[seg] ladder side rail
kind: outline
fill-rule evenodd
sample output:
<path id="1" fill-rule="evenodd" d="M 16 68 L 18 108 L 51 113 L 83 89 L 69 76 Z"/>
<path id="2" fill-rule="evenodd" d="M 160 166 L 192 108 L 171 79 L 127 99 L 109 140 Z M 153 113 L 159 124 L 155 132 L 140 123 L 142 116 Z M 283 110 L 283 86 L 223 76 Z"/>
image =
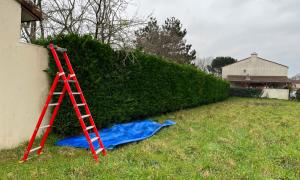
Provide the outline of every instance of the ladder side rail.
<path id="1" fill-rule="evenodd" d="M 85 104 L 84 106 L 86 113 L 90 115 L 89 119 L 90 121 L 92 126 L 96 126 L 95 125 L 93 121 L 91 122 L 91 118 L 92 116 L 90 111 L 87 105 L 87 103 L 83 94 L 83 92 L 79 84 L 79 82 L 76 76 L 72 76 L 73 80 L 75 80 L 75 85 L 77 92 L 80 92 L 80 98 L 82 103 Z M 70 73 L 73 74 L 74 74 L 74 71 L 71 64 L 68 56 L 66 52 L 64 52 L 63 55 L 67 65 Z M 96 135 L 99 137 L 97 134 Z"/>
<path id="2" fill-rule="evenodd" d="M 81 88 L 79 84 L 79 82 L 76 76 L 71 77 L 73 78 L 74 81 L 75 79 L 75 85 L 77 92 L 80 92 L 80 98 L 82 102 L 83 103 L 85 104 L 84 108 L 85 108 L 86 113 L 91 115 L 91 113 L 87 105 L 87 103 L 85 99 Z M 64 52 L 63 55 L 67 65 L 70 73 L 73 74 L 74 74 L 74 71 L 71 64 L 68 56 L 66 52 Z"/>
<path id="3" fill-rule="evenodd" d="M 74 71 L 68 56 L 66 52 L 63 52 L 63 56 L 64 58 L 70 73 L 73 74 L 74 74 Z"/>
<path id="4" fill-rule="evenodd" d="M 45 132 L 41 141 L 40 146 L 41 147 L 38 151 L 37 154 L 39 155 L 41 154 L 43 149 L 48 136 L 51 130 L 55 119 L 57 115 L 59 109 L 64 98 L 66 92 L 66 88 L 64 87 L 63 86 L 62 94 L 60 96 L 58 100 L 58 104 L 53 111 L 52 115 L 49 122 L 49 126 L 46 130 L 46 132 Z"/>
<path id="5" fill-rule="evenodd" d="M 41 113 L 39 117 L 38 121 L 36 125 L 33 133 L 30 139 L 29 143 L 22 159 L 22 161 L 26 161 L 30 152 L 31 149 L 36 137 L 38 131 L 43 119 L 46 112 L 49 104 L 52 98 L 54 92 L 56 88 L 59 78 L 60 77 L 58 73 L 57 73 L 53 82 L 50 89 L 48 96 Z"/>
<path id="6" fill-rule="evenodd" d="M 60 73 L 61 73 L 65 72 L 63 70 L 63 68 L 60 61 L 56 51 L 54 48 L 54 46 L 55 45 L 51 44 L 49 46 L 51 52 L 53 56 L 55 61 Z M 66 78 L 64 75 L 65 79 L 62 80 L 66 80 Z"/>
<path id="7" fill-rule="evenodd" d="M 83 103 L 85 104 L 84 108 L 85 108 L 86 113 L 90 115 L 89 120 L 91 125 L 94 126 L 93 129 L 93 130 L 95 134 L 97 138 L 98 136 L 98 142 L 101 148 L 103 148 L 102 154 L 105 156 L 106 155 L 106 151 L 100 136 L 95 124 L 93 118 L 86 101 L 81 88 L 79 84 L 79 82 L 76 76 L 71 77 L 75 80 L 75 86 L 77 90 L 77 92 L 80 92 L 80 98 L 82 102 Z M 73 69 L 69 58 L 66 52 L 64 52 L 63 55 L 64 58 L 68 67 L 70 73 L 73 74 L 74 74 L 74 70 Z"/>
<path id="8" fill-rule="evenodd" d="M 66 88 L 67 90 L 72 103 L 76 114 L 79 120 L 81 126 L 83 130 L 85 136 L 89 144 L 89 146 L 92 152 L 93 156 L 97 163 L 98 161 L 98 157 L 96 153 L 95 149 L 89 135 L 88 131 L 86 130 L 86 126 L 84 122 L 82 116 L 81 118 L 81 114 L 76 102 L 74 95 L 72 93 L 69 83 L 66 81 L 65 80 Z"/>
<path id="9" fill-rule="evenodd" d="M 94 134 L 95 132 L 96 137 L 98 137 L 98 142 L 100 146 L 99 148 L 100 148 L 104 149 L 101 151 L 103 156 L 105 156 L 107 154 L 106 151 L 106 150 L 102 141 L 100 135 L 96 126 L 92 117 L 91 115 L 89 118 L 91 125 L 92 123 Z"/>
<path id="10" fill-rule="evenodd" d="M 80 86 L 78 81 L 75 75 L 74 77 L 73 77 L 75 81 L 76 81 L 75 86 L 78 92 L 82 92 L 80 94 L 80 98 L 82 102 L 82 103 L 86 104 L 84 106 L 86 113 L 90 115 L 89 117 L 89 121 L 92 126 L 93 126 L 93 130 L 96 136 L 97 138 L 98 136 L 98 142 L 100 146 L 103 150 L 102 153 L 105 157 L 106 153 L 106 151 L 103 143 L 100 136 L 96 126 L 94 122 L 93 118 L 86 101 Z"/>
<path id="11" fill-rule="evenodd" d="M 75 80 L 75 85 L 77 92 L 80 92 L 80 98 L 83 104 L 85 104 L 85 106 L 84 107 L 87 114 L 91 115 L 90 111 L 88 107 L 89 106 L 86 106 L 87 103 L 85 99 L 81 88 L 79 84 L 79 82 L 76 76 L 73 76 L 72 79 Z M 74 71 L 71 64 L 68 56 L 66 52 L 64 52 L 63 55 L 65 60 L 70 73 L 70 74 L 74 74 Z"/>
<path id="12" fill-rule="evenodd" d="M 83 130 L 85 136 L 88 142 L 94 158 L 98 163 L 98 157 L 95 150 L 92 142 L 91 141 L 89 134 L 86 130 L 86 126 L 81 116 L 81 114 L 76 102 L 75 97 L 73 96 L 71 88 L 65 75 L 64 73 L 62 76 L 62 78 L 63 80 L 67 91 L 68 93 L 74 108 L 76 114 L 79 120 L 81 126 Z M 63 72 L 63 69 L 56 51 L 55 50 L 53 44 L 49 44 L 51 45 L 49 46 L 54 58 L 57 65 L 59 69 L 59 71 Z M 67 66 L 72 68 L 70 62 L 71 61 L 67 62 Z M 74 74 L 74 73 L 73 69 L 69 69 L 70 73 Z M 65 52 L 62 54 L 66 54 Z"/>

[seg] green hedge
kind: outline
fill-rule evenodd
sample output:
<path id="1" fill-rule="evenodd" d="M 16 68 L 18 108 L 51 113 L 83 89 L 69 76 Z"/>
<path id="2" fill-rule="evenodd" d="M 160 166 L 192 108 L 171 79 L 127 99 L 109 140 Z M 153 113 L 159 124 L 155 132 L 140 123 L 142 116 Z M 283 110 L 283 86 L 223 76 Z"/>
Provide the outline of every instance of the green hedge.
<path id="1" fill-rule="evenodd" d="M 229 84 L 222 80 L 198 70 L 191 66 L 177 64 L 166 61 L 159 57 L 138 52 L 128 54 L 122 51 L 115 51 L 107 45 L 102 44 L 88 36 L 66 35 L 68 36 L 60 36 L 51 41 L 60 46 L 68 49 L 70 59 L 95 121 L 98 127 L 105 127 L 116 123 L 120 123 L 134 119 L 143 118 L 181 109 L 223 100 L 228 97 L 229 91 Z M 66 100 L 60 109 L 55 124 L 54 131 L 59 134 L 70 135 L 81 133 L 81 129 L 69 100 Z M 51 54 L 50 59 L 49 72 L 52 79 L 57 71 Z M 43 40 L 36 43 L 44 45 L 49 44 L 50 40 Z"/>
<path id="2" fill-rule="evenodd" d="M 249 88 L 230 88 L 230 96 L 243 97 L 252 97 L 256 98 L 260 97 L 260 96 L 262 92 L 262 90 L 261 89 Z"/>
<path id="3" fill-rule="evenodd" d="M 299 102 L 300 100 L 300 90 L 299 88 L 296 92 L 296 98 Z"/>

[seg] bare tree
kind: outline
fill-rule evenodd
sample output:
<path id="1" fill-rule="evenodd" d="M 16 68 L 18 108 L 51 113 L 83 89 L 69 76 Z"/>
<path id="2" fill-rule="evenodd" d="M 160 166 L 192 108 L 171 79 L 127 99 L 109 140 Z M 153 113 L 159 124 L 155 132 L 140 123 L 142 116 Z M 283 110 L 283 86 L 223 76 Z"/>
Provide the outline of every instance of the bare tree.
<path id="1" fill-rule="evenodd" d="M 100 41 L 111 45 L 117 48 L 124 48 L 133 46 L 134 32 L 137 27 L 144 25 L 148 18 L 138 18 L 136 14 L 129 19 L 126 15 L 126 10 L 131 2 L 131 0 L 53 0 L 49 1 L 41 0 L 34 0 L 34 3 L 42 9 L 44 13 L 44 21 L 40 23 L 38 22 L 22 23 L 22 38 L 29 43 L 37 38 L 43 38 L 50 35 L 69 34 L 69 33 L 80 34 L 87 34 L 91 35 L 96 39 Z"/>
<path id="2" fill-rule="evenodd" d="M 90 34 L 93 34 L 94 38 L 104 43 L 119 46 L 123 46 L 126 44 L 130 43 L 129 39 L 132 39 L 134 34 L 132 29 L 141 25 L 145 24 L 146 19 L 140 19 L 135 16 L 131 18 L 126 18 L 125 12 L 128 6 L 132 2 L 129 0 L 89 0 L 89 10 L 87 15 L 87 19 L 91 24 L 88 30 Z"/>
<path id="3" fill-rule="evenodd" d="M 36 22 L 25 22 L 21 24 L 21 36 L 22 40 L 24 40 L 26 42 L 33 42 L 31 41 L 36 40 L 36 35 L 37 31 L 36 26 Z"/>
<path id="4" fill-rule="evenodd" d="M 84 33 L 84 15 L 85 15 L 89 5 L 87 0 L 53 0 L 49 1 L 39 0 L 34 0 L 33 3 L 39 7 L 43 12 L 44 16 L 44 20 L 41 22 L 28 22 L 22 23 L 21 37 L 24 41 L 28 42 L 32 42 L 38 38 L 44 38 L 49 35 L 56 35 L 68 33 L 74 33 L 79 34 Z"/>
<path id="5" fill-rule="evenodd" d="M 130 2 L 130 0 L 57 0 L 53 0 L 44 3 L 45 10 L 44 10 L 47 15 L 48 19 L 46 23 L 49 35 L 53 35 L 69 33 L 82 34 L 89 34 L 99 41 L 121 48 L 125 47 L 132 43 L 134 32 L 132 29 L 146 23 L 146 19 L 140 19 L 135 16 L 128 18 L 126 16 L 126 10 Z"/>
<path id="6" fill-rule="evenodd" d="M 43 26 L 41 22 L 37 22 L 34 21 L 30 22 L 25 22 L 21 24 L 21 38 L 27 42 L 31 42 L 35 40 L 36 40 L 38 31 L 40 27 L 41 38 L 42 37 L 43 39 L 44 35 L 44 31 Z M 31 3 L 35 5 L 37 5 L 42 11 L 42 0 L 35 0 Z"/>
<path id="7" fill-rule="evenodd" d="M 79 1 L 77 0 L 53 0 L 49 1 L 45 1 L 43 5 L 44 7 L 44 13 L 46 14 L 47 18 L 46 22 L 45 23 L 47 27 L 46 27 L 49 35 L 55 35 L 67 33 L 72 33 L 79 34 L 84 33 L 84 17 L 87 11 L 89 6 L 88 1 L 84 0 Z"/>
<path id="8" fill-rule="evenodd" d="M 41 34 L 40 36 L 43 40 L 45 37 L 45 33 L 43 21 L 41 21 L 39 22 L 40 32 Z M 37 5 L 39 7 L 42 12 L 43 12 L 42 1 L 43 0 L 38 0 Z"/>
<path id="9" fill-rule="evenodd" d="M 300 80 L 300 73 L 298 74 L 297 74 L 290 79 L 294 80 Z"/>
<path id="10" fill-rule="evenodd" d="M 199 58 L 198 60 L 198 58 L 193 61 L 193 64 L 198 68 L 205 72 L 209 72 L 208 73 L 212 70 L 210 70 L 210 66 L 214 58 L 212 57 L 202 57 L 204 58 Z"/>

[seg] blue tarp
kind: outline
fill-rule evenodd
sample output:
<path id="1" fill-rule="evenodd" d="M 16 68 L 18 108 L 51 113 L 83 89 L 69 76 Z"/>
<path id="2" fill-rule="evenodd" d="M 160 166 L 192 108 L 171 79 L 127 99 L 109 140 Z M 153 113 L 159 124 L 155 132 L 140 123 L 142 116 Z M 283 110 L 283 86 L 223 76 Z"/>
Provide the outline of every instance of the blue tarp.
<path id="1" fill-rule="evenodd" d="M 162 127 L 169 126 L 176 124 L 175 122 L 170 120 L 166 120 L 163 124 L 158 123 L 151 120 L 142 120 L 144 121 L 139 121 L 121 124 L 114 125 L 113 127 L 105 129 L 99 131 L 100 135 L 106 149 L 112 149 L 119 145 L 123 144 L 142 140 L 148 138 L 152 136 L 162 128 Z M 56 146 L 66 146 L 80 148 L 89 148 L 88 142 L 83 134 L 81 136 L 66 138 L 56 142 Z M 98 149 L 99 147 L 98 143 L 94 142 L 95 149 Z M 95 137 L 95 133 L 90 133 L 91 138 Z"/>

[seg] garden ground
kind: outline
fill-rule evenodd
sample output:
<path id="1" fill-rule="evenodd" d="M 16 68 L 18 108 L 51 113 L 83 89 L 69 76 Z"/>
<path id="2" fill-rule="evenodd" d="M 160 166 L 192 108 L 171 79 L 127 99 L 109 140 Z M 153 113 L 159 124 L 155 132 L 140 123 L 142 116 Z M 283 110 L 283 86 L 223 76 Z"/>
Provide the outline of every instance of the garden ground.
<path id="1" fill-rule="evenodd" d="M 25 147 L 24 145 L 12 150 L 4 150 L 0 152 L 0 179 L 26 179 L 30 178 L 61 179 L 81 178 L 133 179 L 199 179 L 203 178 L 222 179 L 263 179 L 267 178 L 284 179 L 298 179 L 300 175 L 300 103 L 288 101 L 261 99 L 231 98 L 226 101 L 171 113 L 154 118 L 161 122 L 166 119 L 172 119 L 178 123 L 174 126 L 162 130 L 155 136 L 142 142 L 125 145 L 107 153 L 107 157 L 101 157 L 101 163 L 95 164 L 88 150 L 52 146 L 58 137 L 51 135 L 42 154 L 39 158 L 34 158 L 23 164 L 18 163 Z"/>

